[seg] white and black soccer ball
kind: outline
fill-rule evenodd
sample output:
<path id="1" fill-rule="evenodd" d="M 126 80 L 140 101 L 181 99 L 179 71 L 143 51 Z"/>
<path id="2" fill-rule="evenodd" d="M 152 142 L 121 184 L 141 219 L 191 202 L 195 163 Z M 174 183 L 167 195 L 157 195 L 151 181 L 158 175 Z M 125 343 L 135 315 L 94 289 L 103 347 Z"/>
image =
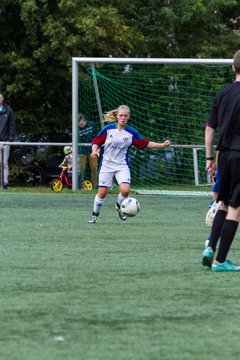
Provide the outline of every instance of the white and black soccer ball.
<path id="1" fill-rule="evenodd" d="M 121 211 L 129 217 L 133 217 L 137 215 L 140 210 L 140 204 L 138 200 L 132 197 L 128 197 L 122 201 L 121 207 Z"/>
<path id="2" fill-rule="evenodd" d="M 221 206 L 221 202 L 218 202 L 214 201 L 211 206 L 206 215 L 205 222 L 207 226 L 212 227 L 214 218 L 217 212 Z"/>

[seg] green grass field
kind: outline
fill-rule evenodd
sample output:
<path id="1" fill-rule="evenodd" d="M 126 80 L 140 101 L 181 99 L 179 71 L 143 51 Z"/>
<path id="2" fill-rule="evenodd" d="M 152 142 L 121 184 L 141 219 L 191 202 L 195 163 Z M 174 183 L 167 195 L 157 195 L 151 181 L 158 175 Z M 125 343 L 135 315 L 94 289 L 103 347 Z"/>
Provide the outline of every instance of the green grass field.
<path id="1" fill-rule="evenodd" d="M 87 222 L 92 206 L 94 194 L 2 192 L 0 196 L 1 204 L 0 271 L 0 360 L 166 360 L 239 359 L 240 313 L 240 275 L 236 273 L 213 273 L 201 267 L 201 255 L 209 230 L 204 223 L 210 197 L 137 196 L 142 208 L 138 216 L 121 223 L 113 208 L 117 195 L 109 195 L 101 214 L 101 223 L 89 226 Z M 240 263 L 239 233 L 230 252 L 230 259 Z"/>

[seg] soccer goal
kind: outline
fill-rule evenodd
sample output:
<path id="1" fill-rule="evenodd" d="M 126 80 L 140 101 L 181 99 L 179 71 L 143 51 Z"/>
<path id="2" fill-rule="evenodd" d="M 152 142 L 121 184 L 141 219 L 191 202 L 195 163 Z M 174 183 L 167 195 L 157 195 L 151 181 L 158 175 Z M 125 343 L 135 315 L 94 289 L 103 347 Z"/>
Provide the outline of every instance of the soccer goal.
<path id="1" fill-rule="evenodd" d="M 156 59 L 144 58 L 140 59 L 124 58 L 73 58 L 72 85 L 73 154 L 75 159 L 77 152 L 77 116 L 79 112 L 84 113 L 88 119 L 95 120 L 100 130 L 105 124 L 103 114 L 108 111 L 116 108 L 122 104 L 128 105 L 131 110 L 130 124 L 141 132 L 144 136 L 153 141 L 171 140 L 173 146 L 169 149 L 155 150 L 148 149 L 141 151 L 131 148 L 129 156 L 132 170 L 132 184 L 137 187 L 145 187 L 156 188 L 167 185 L 204 185 L 210 183 L 201 160 L 205 159 L 204 136 L 204 130 L 213 97 L 219 89 L 232 81 L 234 77 L 231 69 L 232 59 Z M 75 185 L 76 178 L 73 182 L 73 190 Z M 73 163 L 73 168 L 77 165 Z"/>
<path id="2" fill-rule="evenodd" d="M 195 184 L 196 186 L 205 185 L 210 185 L 212 182 L 211 175 L 207 172 L 205 170 L 206 163 L 205 156 L 205 149 L 203 148 L 193 148 L 193 158 L 194 172 Z"/>

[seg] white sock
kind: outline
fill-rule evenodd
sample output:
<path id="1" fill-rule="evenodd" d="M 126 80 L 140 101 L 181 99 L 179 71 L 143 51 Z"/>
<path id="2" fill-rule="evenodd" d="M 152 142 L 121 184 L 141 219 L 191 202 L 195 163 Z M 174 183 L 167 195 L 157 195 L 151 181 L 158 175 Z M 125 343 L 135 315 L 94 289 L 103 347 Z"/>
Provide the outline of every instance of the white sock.
<path id="1" fill-rule="evenodd" d="M 120 192 L 118 195 L 117 203 L 121 206 L 122 201 L 127 198 L 128 198 L 128 196 L 124 197 Z"/>
<path id="2" fill-rule="evenodd" d="M 103 199 L 98 197 L 98 195 L 96 195 L 94 200 L 93 211 L 93 212 L 97 214 L 100 213 L 101 207 L 103 206 L 105 199 L 104 197 Z"/>

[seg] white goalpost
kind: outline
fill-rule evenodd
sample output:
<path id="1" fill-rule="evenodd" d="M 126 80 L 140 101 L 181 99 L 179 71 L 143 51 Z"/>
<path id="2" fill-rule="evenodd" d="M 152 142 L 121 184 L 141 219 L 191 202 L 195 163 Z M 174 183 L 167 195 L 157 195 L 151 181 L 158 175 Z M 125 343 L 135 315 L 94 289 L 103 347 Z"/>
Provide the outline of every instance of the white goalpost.
<path id="1" fill-rule="evenodd" d="M 135 65 L 139 64 L 150 65 L 156 65 L 158 64 L 163 66 L 168 65 L 199 65 L 232 65 L 232 59 L 198 59 L 184 58 L 180 59 L 164 58 L 115 58 L 105 57 L 101 58 L 73 57 L 72 60 L 72 137 L 73 159 L 72 191 L 76 191 L 78 188 L 77 161 L 78 153 L 78 115 L 80 106 L 79 93 L 82 90 L 79 87 L 79 68 L 80 64 L 88 64 L 94 69 L 97 64 L 116 64 Z M 198 172 L 198 155 L 199 149 L 204 149 L 204 144 L 191 144 L 185 145 L 184 143 L 179 145 L 173 145 L 173 148 L 188 147 L 193 149 L 194 175 L 195 181 L 195 185 L 199 185 L 201 183 Z M 97 77 L 93 76 L 93 84 L 95 91 L 97 112 L 101 126 L 103 126 L 102 120 L 103 118 L 102 104 L 100 95 L 98 91 Z M 206 184 L 210 180 L 206 177 Z"/>

